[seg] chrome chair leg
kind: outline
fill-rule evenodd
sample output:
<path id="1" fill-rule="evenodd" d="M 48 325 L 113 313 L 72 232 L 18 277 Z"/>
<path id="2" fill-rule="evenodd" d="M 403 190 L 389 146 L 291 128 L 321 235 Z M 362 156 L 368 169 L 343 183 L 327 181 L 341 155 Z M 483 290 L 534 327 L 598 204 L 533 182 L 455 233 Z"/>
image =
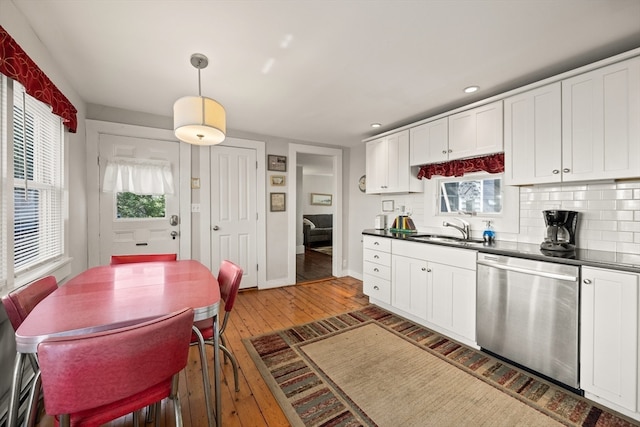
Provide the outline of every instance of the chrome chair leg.
<path id="1" fill-rule="evenodd" d="M 239 387 L 238 372 L 238 366 L 237 361 L 234 355 L 222 344 L 221 345 L 220 343 L 219 348 L 223 351 L 225 360 L 228 358 L 231 362 L 233 370 L 234 377 L 235 391 L 238 392 L 240 391 Z"/>
<path id="2" fill-rule="evenodd" d="M 36 421 L 38 416 L 38 411 L 39 399 L 41 387 L 41 373 L 38 367 L 35 375 L 29 397 L 27 408 L 27 415 L 26 413 L 27 425 L 28 427 L 32 427 L 36 425 Z"/>
<path id="3" fill-rule="evenodd" d="M 206 355 L 204 339 L 199 329 L 194 325 L 192 329 L 198 338 L 198 345 L 201 361 L 201 366 L 203 378 L 203 382 L 206 405 L 209 427 L 213 427 L 214 422 L 213 417 L 213 410 L 211 406 L 211 393 L 209 377 L 208 372 L 208 364 Z"/>

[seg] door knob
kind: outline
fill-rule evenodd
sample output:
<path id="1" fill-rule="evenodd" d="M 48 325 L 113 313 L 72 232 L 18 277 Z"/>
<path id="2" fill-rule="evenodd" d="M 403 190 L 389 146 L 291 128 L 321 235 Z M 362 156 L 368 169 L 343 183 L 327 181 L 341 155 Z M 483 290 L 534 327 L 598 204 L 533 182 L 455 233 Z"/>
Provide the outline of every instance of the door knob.
<path id="1" fill-rule="evenodd" d="M 212 229 L 212 230 L 216 231 L 219 230 L 219 226 L 215 225 L 217 226 L 213 226 Z"/>
<path id="2" fill-rule="evenodd" d="M 169 234 L 171 235 L 173 240 L 175 240 L 178 235 L 178 232 L 177 231 L 173 231 Z"/>

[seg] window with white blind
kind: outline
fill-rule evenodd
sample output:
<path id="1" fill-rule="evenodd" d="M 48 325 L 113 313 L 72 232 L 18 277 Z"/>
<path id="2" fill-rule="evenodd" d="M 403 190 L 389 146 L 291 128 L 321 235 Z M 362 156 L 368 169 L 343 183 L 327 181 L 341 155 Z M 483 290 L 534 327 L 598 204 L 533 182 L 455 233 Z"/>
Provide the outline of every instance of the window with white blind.
<path id="1" fill-rule="evenodd" d="M 2 211 L 5 224 L 2 228 L 2 252 L 8 254 L 9 259 L 3 259 L 4 277 L 10 276 L 17 277 L 32 269 L 54 261 L 62 257 L 64 253 L 63 206 L 65 196 L 64 191 L 64 143 L 62 122 L 60 118 L 52 113 L 50 107 L 28 95 L 19 83 L 3 78 L 4 105 L 2 118 L 3 136 L 3 182 Z"/>

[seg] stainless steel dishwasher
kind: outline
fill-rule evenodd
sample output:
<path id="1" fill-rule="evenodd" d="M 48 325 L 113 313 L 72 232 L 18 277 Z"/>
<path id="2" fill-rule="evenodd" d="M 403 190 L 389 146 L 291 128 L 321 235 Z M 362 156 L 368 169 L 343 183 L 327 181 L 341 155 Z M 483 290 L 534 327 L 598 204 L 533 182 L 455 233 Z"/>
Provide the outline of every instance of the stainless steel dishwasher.
<path id="1" fill-rule="evenodd" d="M 540 373 L 574 389 L 579 389 L 579 267 L 575 266 L 478 253 L 477 270 L 477 343 L 482 348 Z"/>

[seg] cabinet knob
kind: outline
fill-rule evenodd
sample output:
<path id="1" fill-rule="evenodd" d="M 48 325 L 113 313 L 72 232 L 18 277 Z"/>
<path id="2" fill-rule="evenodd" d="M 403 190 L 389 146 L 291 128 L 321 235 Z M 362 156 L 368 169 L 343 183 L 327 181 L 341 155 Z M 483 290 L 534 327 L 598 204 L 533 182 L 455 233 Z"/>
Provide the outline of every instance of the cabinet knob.
<path id="1" fill-rule="evenodd" d="M 584 278 L 583 283 L 588 285 L 592 283 L 593 282 L 589 279 L 585 279 Z"/>
<path id="2" fill-rule="evenodd" d="M 452 150 L 450 149 L 447 150 L 448 153 L 452 153 Z"/>
<path id="3" fill-rule="evenodd" d="M 372 244 L 376 245 L 379 245 L 379 242 L 375 242 Z"/>
<path id="4" fill-rule="evenodd" d="M 563 171 L 565 173 L 569 173 L 570 171 L 570 169 L 568 168 L 564 168 Z"/>
<path id="5" fill-rule="evenodd" d="M 424 266 L 421 270 L 423 271 L 427 271 L 427 270 Z"/>
<path id="6" fill-rule="evenodd" d="M 551 172 L 554 174 L 559 174 L 560 171 L 557 169 L 555 169 Z"/>
<path id="7" fill-rule="evenodd" d="M 379 272 L 379 269 L 378 268 L 374 268 L 373 271 L 378 272 Z"/>
<path id="8" fill-rule="evenodd" d="M 374 285 L 373 288 L 375 290 L 379 290 L 379 287 L 376 285 Z"/>
<path id="9" fill-rule="evenodd" d="M 374 258 L 375 259 L 379 259 L 379 256 L 378 255 L 374 255 L 373 259 Z"/>
<path id="10" fill-rule="evenodd" d="M 442 154 L 447 154 L 447 150 L 442 150 Z"/>
<path id="11" fill-rule="evenodd" d="M 428 272 L 429 272 L 433 271 L 430 269 L 425 270 Z"/>

